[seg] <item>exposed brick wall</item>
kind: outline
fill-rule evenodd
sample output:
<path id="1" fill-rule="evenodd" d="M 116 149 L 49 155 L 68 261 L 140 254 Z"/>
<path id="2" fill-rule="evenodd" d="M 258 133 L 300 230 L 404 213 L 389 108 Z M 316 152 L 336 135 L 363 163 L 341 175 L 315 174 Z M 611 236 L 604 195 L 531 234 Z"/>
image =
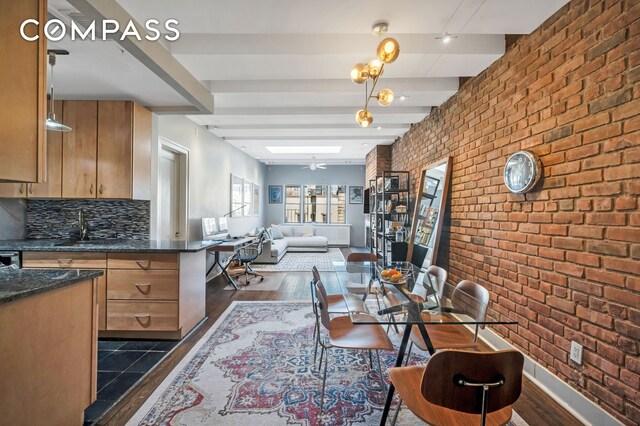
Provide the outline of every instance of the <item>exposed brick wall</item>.
<path id="1" fill-rule="evenodd" d="M 415 183 L 423 166 L 446 155 L 453 155 L 450 223 L 441 244 L 440 263 L 447 265 L 452 282 L 470 278 L 487 287 L 492 295 L 492 309 L 518 319 L 518 326 L 494 328 L 509 341 L 626 424 L 640 424 L 640 214 L 638 207 L 640 186 L 640 0 L 590 1 L 580 0 L 566 5 L 532 33 L 517 40 L 504 56 L 478 76 L 463 84 L 458 93 L 393 144 L 392 169 L 411 171 Z M 536 189 L 525 195 L 509 194 L 502 180 L 504 162 L 510 153 L 527 148 L 540 155 L 545 177 Z M 572 339 L 584 345 L 583 365 L 576 365 L 568 359 Z"/>
<path id="2" fill-rule="evenodd" d="M 391 170 L 392 158 L 392 145 L 377 145 L 366 155 L 365 187 L 368 186 L 370 180 L 373 180 L 376 176 L 381 175 L 383 171 L 387 171 Z"/>

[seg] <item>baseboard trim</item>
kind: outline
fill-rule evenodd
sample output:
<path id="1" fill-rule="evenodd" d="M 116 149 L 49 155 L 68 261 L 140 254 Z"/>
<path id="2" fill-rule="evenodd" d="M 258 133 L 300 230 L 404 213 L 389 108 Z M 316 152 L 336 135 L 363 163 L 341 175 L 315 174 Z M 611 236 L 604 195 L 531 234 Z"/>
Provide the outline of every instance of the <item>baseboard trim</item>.
<path id="1" fill-rule="evenodd" d="M 529 357 L 525 353 L 525 359 L 524 372 L 526 376 L 580 421 L 586 425 L 608 426 L 612 425 L 618 426 L 623 424 L 595 403 L 584 396 L 550 371 Z M 486 328 L 480 331 L 479 337 L 486 343 L 495 350 L 516 349 L 507 341 L 502 337 L 490 329 Z"/>

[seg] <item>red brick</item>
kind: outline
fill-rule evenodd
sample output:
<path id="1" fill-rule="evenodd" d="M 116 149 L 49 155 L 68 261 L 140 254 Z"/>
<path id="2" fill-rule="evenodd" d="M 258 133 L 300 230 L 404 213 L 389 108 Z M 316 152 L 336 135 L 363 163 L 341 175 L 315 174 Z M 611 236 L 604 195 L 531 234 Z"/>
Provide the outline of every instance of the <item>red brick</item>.
<path id="1" fill-rule="evenodd" d="M 596 184 L 594 185 L 584 186 L 581 188 L 583 196 L 593 196 L 614 195 L 621 194 L 622 190 L 621 184 L 616 182 L 608 182 L 604 183 Z"/>
<path id="2" fill-rule="evenodd" d="M 628 228 L 607 228 L 607 238 L 618 241 L 624 241 L 640 243 L 640 229 Z"/>
<path id="3" fill-rule="evenodd" d="M 602 327 L 608 328 L 612 328 L 613 324 L 613 319 L 609 316 L 578 305 L 576 308 L 576 313 L 577 317 L 581 318 Z"/>
<path id="4" fill-rule="evenodd" d="M 586 269 L 585 273 L 587 279 L 599 282 L 610 285 L 615 285 L 620 287 L 624 287 L 625 276 L 614 272 L 610 272 L 601 270 L 591 269 Z"/>
<path id="5" fill-rule="evenodd" d="M 620 226 L 626 224 L 626 214 L 622 213 L 590 213 L 586 215 L 586 223 L 590 225 L 616 225 Z"/>
<path id="6" fill-rule="evenodd" d="M 586 253 L 572 252 L 567 252 L 567 261 L 582 265 L 594 267 L 598 267 L 600 264 L 599 260 L 599 256 L 591 254 Z"/>
<path id="7" fill-rule="evenodd" d="M 640 262 L 629 260 L 614 258 L 606 258 L 604 261 L 605 268 L 612 270 L 629 273 L 633 274 L 640 275 Z"/>
<path id="8" fill-rule="evenodd" d="M 606 255 L 621 256 L 627 256 L 628 252 L 627 245 L 623 243 L 605 242 L 599 242 L 601 241 L 593 242 L 589 241 L 588 244 L 588 252 Z"/>
<path id="9" fill-rule="evenodd" d="M 585 117 L 575 122 L 574 127 L 573 126 L 575 132 L 579 132 L 596 127 L 607 124 L 611 121 L 610 115 L 611 114 L 607 111 L 596 114 L 592 114 Z"/>
<path id="10" fill-rule="evenodd" d="M 604 234 L 604 228 L 595 226 L 582 226 L 578 227 L 569 227 L 569 235 L 573 237 L 578 237 L 594 239 L 602 239 Z"/>
<path id="11" fill-rule="evenodd" d="M 640 167 L 635 164 L 630 164 L 621 166 L 618 167 L 608 168 L 604 170 L 604 176 L 606 181 L 611 181 L 623 179 L 627 179 L 636 178 L 640 177 Z"/>

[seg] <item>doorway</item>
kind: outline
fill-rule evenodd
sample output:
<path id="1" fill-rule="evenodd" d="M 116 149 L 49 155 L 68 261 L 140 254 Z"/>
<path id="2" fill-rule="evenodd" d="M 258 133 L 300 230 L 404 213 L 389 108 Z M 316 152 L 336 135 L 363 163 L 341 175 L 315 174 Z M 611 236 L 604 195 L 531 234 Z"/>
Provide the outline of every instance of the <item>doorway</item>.
<path id="1" fill-rule="evenodd" d="M 188 240 L 188 181 L 189 149 L 161 137 L 158 165 L 157 240 Z"/>

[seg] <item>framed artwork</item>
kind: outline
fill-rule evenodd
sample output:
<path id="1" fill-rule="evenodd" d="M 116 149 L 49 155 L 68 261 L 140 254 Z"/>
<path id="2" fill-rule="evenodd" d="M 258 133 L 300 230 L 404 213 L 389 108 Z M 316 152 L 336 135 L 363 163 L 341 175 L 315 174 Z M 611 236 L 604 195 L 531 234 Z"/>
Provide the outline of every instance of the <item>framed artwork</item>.
<path id="1" fill-rule="evenodd" d="M 230 209 L 231 213 L 231 217 L 238 217 L 242 216 L 243 204 L 243 179 L 231 174 L 231 204 Z"/>
<path id="2" fill-rule="evenodd" d="M 386 178 L 384 183 L 385 187 L 385 191 L 389 191 L 398 190 L 399 188 L 399 177 L 397 176 L 393 176 Z"/>
<path id="3" fill-rule="evenodd" d="M 350 186 L 349 189 L 349 203 L 352 204 L 362 204 L 363 202 L 363 195 L 364 191 L 363 186 Z"/>
<path id="4" fill-rule="evenodd" d="M 260 214 L 260 186 L 254 183 L 253 186 L 253 203 L 252 214 L 256 216 Z"/>
<path id="5" fill-rule="evenodd" d="M 243 207 L 242 212 L 244 216 L 248 216 L 252 215 L 252 193 L 253 191 L 252 186 L 253 186 L 251 182 L 247 180 L 243 180 Z"/>
<path id="6" fill-rule="evenodd" d="M 269 185 L 269 204 L 282 204 L 282 186 L 280 185 Z"/>

